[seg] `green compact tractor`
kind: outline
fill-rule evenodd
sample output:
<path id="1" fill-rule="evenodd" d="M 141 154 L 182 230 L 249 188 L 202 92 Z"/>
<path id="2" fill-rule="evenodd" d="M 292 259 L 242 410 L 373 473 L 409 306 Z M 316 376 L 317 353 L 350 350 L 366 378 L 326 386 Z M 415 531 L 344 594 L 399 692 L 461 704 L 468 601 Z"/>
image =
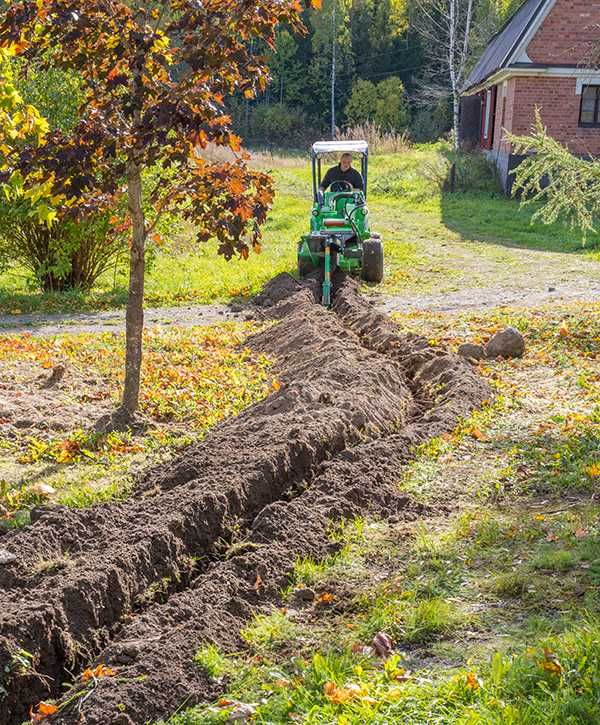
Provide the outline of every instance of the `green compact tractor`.
<path id="1" fill-rule="evenodd" d="M 364 141 L 315 142 L 311 151 L 314 203 L 312 210 L 309 234 L 303 235 L 298 245 L 298 273 L 301 278 L 318 269 L 323 269 L 322 305 L 331 306 L 331 275 L 337 268 L 347 273 L 358 275 L 367 282 L 379 283 L 383 280 L 384 265 L 383 246 L 380 236 L 370 231 L 366 198 L 368 163 L 368 144 Z M 328 190 L 322 191 L 320 187 L 322 175 L 322 158 L 334 154 L 338 158 L 346 152 L 360 157 L 364 190 L 353 189 L 348 181 L 334 181 Z"/>

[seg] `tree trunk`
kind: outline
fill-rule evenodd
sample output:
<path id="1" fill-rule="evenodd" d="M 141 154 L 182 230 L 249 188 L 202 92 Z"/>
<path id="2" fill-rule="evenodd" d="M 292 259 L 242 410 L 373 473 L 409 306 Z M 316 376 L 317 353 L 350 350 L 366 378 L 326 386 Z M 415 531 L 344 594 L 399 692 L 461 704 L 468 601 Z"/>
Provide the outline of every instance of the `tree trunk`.
<path id="1" fill-rule="evenodd" d="M 457 153 L 459 151 L 460 143 L 459 130 L 460 132 L 460 94 L 457 89 L 453 89 L 453 113 L 454 149 Z"/>
<path id="2" fill-rule="evenodd" d="M 145 223 L 142 202 L 141 170 L 137 163 L 131 159 L 128 166 L 128 203 L 132 224 L 132 240 L 130 256 L 130 270 L 129 293 L 126 311 L 126 344 L 125 377 L 122 405 L 122 410 L 128 417 L 132 417 L 138 409 L 142 353 L 142 338 L 144 318 L 143 308 L 145 259 Z"/>

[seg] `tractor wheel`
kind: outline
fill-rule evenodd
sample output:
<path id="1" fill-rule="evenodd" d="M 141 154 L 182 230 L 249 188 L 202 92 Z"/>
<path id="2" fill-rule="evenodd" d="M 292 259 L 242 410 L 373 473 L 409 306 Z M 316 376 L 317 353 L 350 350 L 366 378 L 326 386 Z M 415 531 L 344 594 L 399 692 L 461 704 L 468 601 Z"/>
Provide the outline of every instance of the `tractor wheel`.
<path id="1" fill-rule="evenodd" d="M 383 244 L 380 239 L 368 239 L 363 242 L 363 255 L 361 276 L 366 282 L 379 283 L 383 280 L 384 274 L 384 257 Z"/>

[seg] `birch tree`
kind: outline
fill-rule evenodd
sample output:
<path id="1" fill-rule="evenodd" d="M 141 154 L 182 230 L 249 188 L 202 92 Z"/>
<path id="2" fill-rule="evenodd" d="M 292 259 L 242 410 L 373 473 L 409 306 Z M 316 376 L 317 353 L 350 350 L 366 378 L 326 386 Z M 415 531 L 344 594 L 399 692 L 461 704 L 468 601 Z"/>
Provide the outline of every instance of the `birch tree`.
<path id="1" fill-rule="evenodd" d="M 424 40 L 425 52 L 430 63 L 431 75 L 423 89 L 434 101 L 451 94 L 453 111 L 453 136 L 454 148 L 458 151 L 459 133 L 458 135 L 460 99 L 466 78 L 471 54 L 471 38 L 473 26 L 474 0 L 413 0 L 413 6 L 411 22 L 413 27 Z"/>

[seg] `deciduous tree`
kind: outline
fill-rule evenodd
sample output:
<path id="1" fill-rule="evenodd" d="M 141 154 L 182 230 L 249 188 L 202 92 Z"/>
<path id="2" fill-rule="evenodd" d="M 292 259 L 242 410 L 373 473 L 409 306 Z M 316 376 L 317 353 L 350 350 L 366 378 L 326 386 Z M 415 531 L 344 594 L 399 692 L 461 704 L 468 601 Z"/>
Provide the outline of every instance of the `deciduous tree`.
<path id="1" fill-rule="evenodd" d="M 448 94 L 452 97 L 454 141 L 455 149 L 458 150 L 458 135 L 460 99 L 466 77 L 471 50 L 472 33 L 475 4 L 474 0 L 413 0 L 412 24 L 425 41 L 426 53 L 433 71 L 425 92 L 436 101 L 441 96 Z"/>
<path id="2" fill-rule="evenodd" d="M 222 255 L 248 257 L 250 247 L 260 251 L 260 227 L 272 202 L 273 191 L 269 176 L 250 168 L 223 104 L 226 97 L 238 93 L 250 98 L 265 89 L 269 77 L 265 57 L 249 52 L 251 39 L 273 47 L 276 30 L 282 22 L 293 30 L 300 30 L 300 0 L 164 0 L 160 2 L 109 0 L 24 0 L 9 3 L 0 20 L 0 47 L 38 62 L 77 72 L 86 98 L 79 123 L 67 132 L 57 130 L 47 136 L 44 144 L 11 146 L 4 149 L 5 176 L 15 178 L 20 174 L 27 194 L 35 183 L 45 185 L 49 198 L 66 206 L 75 220 L 106 205 L 115 205 L 122 194 L 127 196 L 129 216 L 115 226 L 118 231 L 125 222 L 131 229 L 129 300 L 126 315 L 126 367 L 120 419 L 129 420 L 138 407 L 142 346 L 145 246 L 161 215 L 177 211 L 194 224 L 198 243 L 216 237 Z M 223 163 L 209 163 L 197 152 L 210 144 L 230 147 L 233 160 Z M 158 181 L 146 200 L 142 196 L 142 172 L 152 167 Z"/>

